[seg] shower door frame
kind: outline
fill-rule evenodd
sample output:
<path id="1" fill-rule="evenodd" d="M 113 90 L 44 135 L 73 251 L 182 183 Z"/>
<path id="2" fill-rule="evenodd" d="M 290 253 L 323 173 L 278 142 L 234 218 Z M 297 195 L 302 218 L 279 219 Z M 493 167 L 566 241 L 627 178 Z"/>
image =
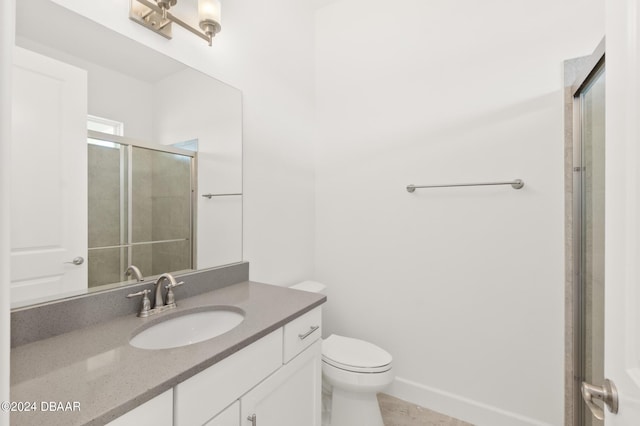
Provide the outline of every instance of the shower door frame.
<path id="1" fill-rule="evenodd" d="M 565 176 L 571 180 L 565 183 L 566 207 L 572 210 L 566 212 L 565 236 L 567 261 L 566 288 L 567 311 L 566 315 L 565 338 L 566 347 L 565 354 L 565 425 L 570 426 L 583 426 L 585 421 L 585 406 L 580 389 L 586 367 L 586 337 L 584 271 L 583 234 L 582 230 L 583 222 L 583 157 L 582 125 L 583 121 L 581 94 L 605 71 L 605 40 L 603 39 L 591 55 L 583 59 L 577 79 L 569 87 L 571 99 L 566 107 L 570 109 L 571 117 L 566 117 L 565 130 L 568 125 L 570 134 L 564 142 L 570 145 L 570 154 L 565 157 Z"/>
<path id="2" fill-rule="evenodd" d="M 198 164 L 197 157 L 197 152 L 176 147 L 169 145 L 160 145 L 137 140 L 122 136 L 92 130 L 88 130 L 87 135 L 88 138 L 106 142 L 116 143 L 127 148 L 128 152 L 127 159 L 127 171 L 128 175 L 127 180 L 127 226 L 125 230 L 121 225 L 121 230 L 126 236 L 126 243 L 121 239 L 120 248 L 127 248 L 127 261 L 128 265 L 132 265 L 132 247 L 141 243 L 132 243 L 133 208 L 132 207 L 132 187 L 133 183 L 132 176 L 132 148 L 139 148 L 184 156 L 190 158 L 190 180 L 191 184 L 190 205 L 190 232 L 189 239 L 191 250 L 191 270 L 197 270 L 197 243 L 196 239 L 197 231 L 197 172 Z M 168 241 L 158 241 L 150 243 L 163 243 Z M 145 278 L 151 278 L 158 275 L 151 275 Z M 95 248 L 102 249 L 105 247 Z M 125 267 L 120 270 L 124 271 Z"/>

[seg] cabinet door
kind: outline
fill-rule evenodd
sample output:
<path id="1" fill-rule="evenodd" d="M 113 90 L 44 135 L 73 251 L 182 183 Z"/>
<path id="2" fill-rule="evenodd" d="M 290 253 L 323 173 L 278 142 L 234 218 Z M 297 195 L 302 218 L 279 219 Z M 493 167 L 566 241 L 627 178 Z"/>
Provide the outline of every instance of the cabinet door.
<path id="1" fill-rule="evenodd" d="M 257 386 L 240 400 L 241 404 L 241 426 L 251 426 L 253 417 L 255 414 L 255 424 L 262 426 L 321 426 L 321 341 L 317 341 Z"/>
<path id="2" fill-rule="evenodd" d="M 282 366 L 282 329 L 280 328 L 266 336 L 181 383 L 174 388 L 174 426 L 188 426 L 201 425 L 213 418 L 251 389 Z"/>
<path id="3" fill-rule="evenodd" d="M 171 389 L 144 403 L 120 417 L 107 424 L 107 426 L 173 426 L 173 390 Z"/>
<path id="4" fill-rule="evenodd" d="M 240 426 L 240 402 L 236 400 L 236 402 L 219 414 L 214 418 L 205 424 L 204 426 Z"/>

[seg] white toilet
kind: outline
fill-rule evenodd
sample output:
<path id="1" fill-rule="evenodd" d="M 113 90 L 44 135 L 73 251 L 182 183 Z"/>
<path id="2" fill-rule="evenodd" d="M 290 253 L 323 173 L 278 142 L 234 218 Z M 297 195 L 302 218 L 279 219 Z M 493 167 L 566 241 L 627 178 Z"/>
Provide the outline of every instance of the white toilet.
<path id="1" fill-rule="evenodd" d="M 322 361 L 323 385 L 328 385 L 331 390 L 331 426 L 384 426 L 380 412 L 376 394 L 391 384 L 394 378 L 392 367 L 392 356 L 384 350 L 371 343 L 364 341 L 332 334 L 322 341 Z M 312 281 L 305 281 L 290 287 L 299 290 L 322 293 L 326 287 L 320 283 Z"/>

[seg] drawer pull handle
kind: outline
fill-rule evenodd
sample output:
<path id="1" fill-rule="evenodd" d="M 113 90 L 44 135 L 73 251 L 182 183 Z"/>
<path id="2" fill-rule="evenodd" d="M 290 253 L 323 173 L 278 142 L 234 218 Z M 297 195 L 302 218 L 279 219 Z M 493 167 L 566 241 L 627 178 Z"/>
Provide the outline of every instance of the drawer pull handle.
<path id="1" fill-rule="evenodd" d="M 256 426 L 257 425 L 256 414 L 254 414 L 252 415 L 247 417 L 247 420 L 251 421 L 252 426 Z"/>
<path id="2" fill-rule="evenodd" d="M 301 341 L 305 339 L 314 332 L 320 328 L 319 326 L 311 326 L 308 332 L 301 334 L 298 335 Z"/>

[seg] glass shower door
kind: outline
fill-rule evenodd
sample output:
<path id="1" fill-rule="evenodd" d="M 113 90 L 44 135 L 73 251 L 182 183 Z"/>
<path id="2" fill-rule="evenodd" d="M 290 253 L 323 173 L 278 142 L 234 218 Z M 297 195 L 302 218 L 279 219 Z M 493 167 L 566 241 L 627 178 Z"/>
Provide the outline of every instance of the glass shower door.
<path id="1" fill-rule="evenodd" d="M 89 288 L 120 283 L 128 280 L 124 273 L 128 265 L 136 265 L 145 277 L 154 276 L 163 273 L 190 270 L 194 268 L 194 210 L 195 162 L 193 155 L 165 150 L 136 145 L 121 138 L 119 142 L 93 138 L 89 138 L 88 220 L 89 234 Z"/>
<path id="2" fill-rule="evenodd" d="M 192 236 L 192 160 L 189 156 L 138 147 L 132 148 L 132 263 L 138 266 L 148 275 L 158 275 L 162 273 L 193 269 Z"/>
<path id="3" fill-rule="evenodd" d="M 127 166 L 129 153 L 126 145 L 89 138 L 88 151 L 88 287 L 93 288 L 108 284 L 119 282 L 123 280 L 123 272 L 129 264 L 128 231 L 128 181 Z"/>
<path id="4" fill-rule="evenodd" d="M 584 382 L 599 384 L 604 382 L 604 301 L 605 221 L 605 72 L 603 64 L 592 76 L 582 90 L 576 95 L 580 110 L 580 165 L 576 168 L 579 173 L 580 199 L 579 225 L 580 229 L 578 277 L 581 289 L 580 294 L 579 349 L 579 373 L 578 384 Z M 581 420 L 579 424 L 587 426 L 601 426 L 603 422 L 593 417 L 585 404 L 581 403 Z"/>

